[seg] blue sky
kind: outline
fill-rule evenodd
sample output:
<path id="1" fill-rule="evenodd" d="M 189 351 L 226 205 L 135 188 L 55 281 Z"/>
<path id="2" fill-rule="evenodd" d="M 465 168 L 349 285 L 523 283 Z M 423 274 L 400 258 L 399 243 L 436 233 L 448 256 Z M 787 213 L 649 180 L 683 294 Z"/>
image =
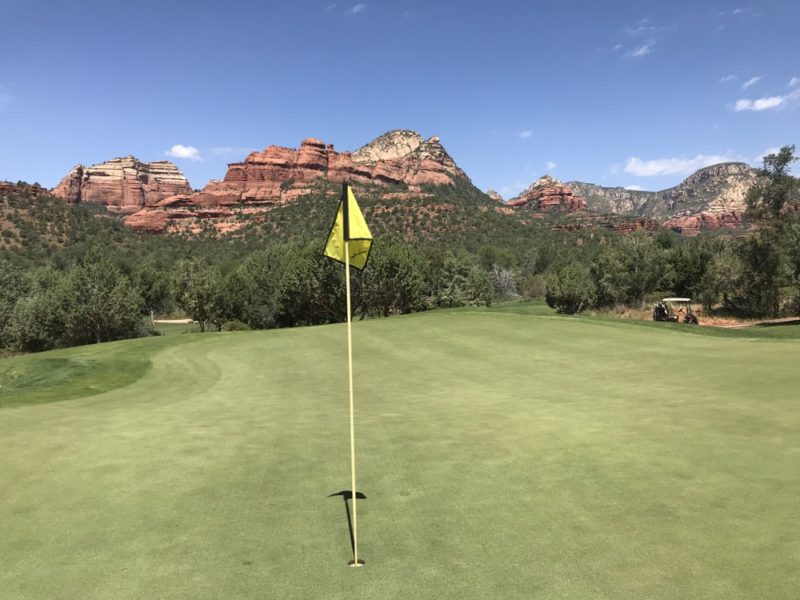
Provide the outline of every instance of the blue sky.
<path id="1" fill-rule="evenodd" d="M 36 181 L 52 187 L 77 163 L 90 164 L 131 153 L 145 161 L 164 159 L 169 152 L 195 188 L 224 175 L 227 163 L 241 160 L 251 150 L 274 144 L 295 147 L 306 137 L 317 137 L 342 150 L 354 150 L 389 129 L 406 128 L 437 136 L 478 187 L 498 189 L 507 199 L 546 172 L 560 179 L 653 189 L 673 186 L 700 166 L 726 160 L 745 160 L 755 164 L 766 150 L 800 141 L 800 2 L 665 2 L 377 1 L 305 0 L 276 2 L 62 1 L 0 0 L 0 179 Z"/>

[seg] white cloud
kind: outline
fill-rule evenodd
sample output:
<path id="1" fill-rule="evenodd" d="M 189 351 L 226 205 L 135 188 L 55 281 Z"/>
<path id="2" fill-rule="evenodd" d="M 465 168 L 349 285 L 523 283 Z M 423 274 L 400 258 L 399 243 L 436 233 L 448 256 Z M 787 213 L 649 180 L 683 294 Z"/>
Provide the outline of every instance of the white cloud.
<path id="1" fill-rule="evenodd" d="M 624 187 L 624 189 L 632 191 L 642 191 L 643 189 L 641 186 L 637 185 L 629 185 Z"/>
<path id="2" fill-rule="evenodd" d="M 628 158 L 624 166 L 624 172 L 639 177 L 645 177 L 678 174 L 690 174 L 701 168 L 715 164 L 732 160 L 729 155 L 709 155 L 699 154 L 693 158 L 679 157 L 655 159 L 646 161 L 636 157 Z"/>
<path id="3" fill-rule="evenodd" d="M 349 11 L 350 14 L 358 14 L 366 10 L 368 4 L 360 3 L 352 6 Z"/>
<path id="4" fill-rule="evenodd" d="M 741 99 L 737 101 L 733 107 L 734 112 L 749 111 L 758 112 L 770 109 L 777 109 L 785 106 L 795 101 L 800 100 L 800 88 L 788 94 L 784 95 L 758 98 L 754 100 L 746 99 Z"/>
<path id="5" fill-rule="evenodd" d="M 552 161 L 548 161 L 545 165 L 547 170 L 553 171 L 552 170 L 556 169 L 557 165 L 556 163 Z"/>
<path id="6" fill-rule="evenodd" d="M 737 8 L 733 10 L 731 14 L 737 17 L 742 18 L 749 18 L 761 16 L 762 12 L 758 11 L 753 7 L 745 7 L 743 8 Z"/>
<path id="7" fill-rule="evenodd" d="M 741 90 L 745 90 L 752 86 L 762 79 L 762 76 L 755 76 L 745 81 L 741 86 Z"/>
<path id="8" fill-rule="evenodd" d="M 518 137 L 522 139 L 528 139 L 533 135 L 533 131 L 531 130 L 525 130 L 518 133 Z"/>
<path id="9" fill-rule="evenodd" d="M 798 85 L 800 85 L 800 77 L 795 76 L 790 79 L 788 83 L 789 87 L 794 87 Z"/>
<path id="10" fill-rule="evenodd" d="M 642 18 L 632 27 L 629 26 L 624 29 L 626 33 L 633 36 L 648 35 L 652 35 L 657 32 L 663 31 L 667 28 L 664 26 L 652 24 L 649 18 Z"/>
<path id="11" fill-rule="evenodd" d="M 729 75 L 721 78 L 718 83 L 724 83 L 736 80 L 737 76 L 733 74 Z"/>
<path id="12" fill-rule="evenodd" d="M 645 56 L 650 53 L 651 53 L 654 45 L 654 41 L 649 41 L 643 45 L 633 49 L 628 54 L 628 56 L 635 57 L 641 57 Z"/>
<path id="13" fill-rule="evenodd" d="M 326 6 L 326 11 L 330 11 L 336 8 L 337 4 L 333 3 L 330 4 Z"/>
<path id="14" fill-rule="evenodd" d="M 614 44 L 613 49 L 615 51 L 619 51 L 621 48 L 622 50 L 622 44 L 619 44 L 619 43 L 615 45 Z"/>
<path id="15" fill-rule="evenodd" d="M 184 146 L 180 144 L 175 144 L 164 154 L 173 158 L 186 159 L 193 161 L 202 161 L 203 159 L 200 155 L 199 150 L 192 146 Z"/>
<path id="16" fill-rule="evenodd" d="M 779 96 L 775 96 L 771 97 L 766 97 L 754 100 L 746 99 L 739 99 L 734 106 L 734 111 L 737 112 L 748 110 L 758 112 L 772 108 L 776 108 L 785 102 L 785 97 Z"/>

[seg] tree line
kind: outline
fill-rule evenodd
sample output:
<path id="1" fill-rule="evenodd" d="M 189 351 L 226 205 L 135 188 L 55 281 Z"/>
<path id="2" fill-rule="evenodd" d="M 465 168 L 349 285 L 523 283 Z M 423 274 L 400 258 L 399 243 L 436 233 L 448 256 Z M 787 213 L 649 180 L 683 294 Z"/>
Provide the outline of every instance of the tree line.
<path id="1" fill-rule="evenodd" d="M 203 258 L 182 258 L 171 264 L 148 262 L 126 272 L 105 252 L 96 247 L 62 270 L 50 264 L 28 268 L 0 259 L 0 347 L 10 351 L 33 352 L 60 347 L 122 339 L 151 334 L 153 317 L 179 310 L 200 324 L 201 330 L 257 329 L 341 322 L 345 319 L 344 267 L 323 257 L 319 243 L 277 244 L 251 253 L 233 264 L 215 264 Z M 495 295 L 491 274 L 481 267 L 478 258 L 466 252 L 450 251 L 428 254 L 408 244 L 389 239 L 377 240 L 367 270 L 352 275 L 354 317 L 386 316 L 436 308 L 490 304 Z"/>

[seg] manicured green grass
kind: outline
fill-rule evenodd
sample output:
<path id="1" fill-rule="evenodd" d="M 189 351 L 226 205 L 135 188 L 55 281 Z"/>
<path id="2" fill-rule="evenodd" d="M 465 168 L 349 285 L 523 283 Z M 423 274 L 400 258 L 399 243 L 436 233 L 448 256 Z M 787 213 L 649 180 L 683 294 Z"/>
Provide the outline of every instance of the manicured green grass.
<path id="1" fill-rule="evenodd" d="M 800 403 L 799 340 L 735 332 L 723 336 L 680 328 L 555 316 L 536 308 L 447 311 L 354 323 L 359 488 L 368 498 L 359 502 L 359 543 L 366 567 L 351 570 L 347 521 L 342 497 L 328 495 L 350 487 L 344 326 L 153 338 L 2 360 L 0 373 L 16 372 L 16 402 L 0 410 L 0 589 L 2 598 L 538 598 L 796 598 L 800 583 Z M 72 380 L 95 375 L 104 391 L 90 393 Z M 29 360 L 53 366 L 51 379 L 43 369 L 16 366 Z M 44 387 L 64 401 L 40 404 Z M 126 375 L 115 381 L 108 372 L 111 362 Z M 84 370 L 60 372 L 79 358 Z"/>

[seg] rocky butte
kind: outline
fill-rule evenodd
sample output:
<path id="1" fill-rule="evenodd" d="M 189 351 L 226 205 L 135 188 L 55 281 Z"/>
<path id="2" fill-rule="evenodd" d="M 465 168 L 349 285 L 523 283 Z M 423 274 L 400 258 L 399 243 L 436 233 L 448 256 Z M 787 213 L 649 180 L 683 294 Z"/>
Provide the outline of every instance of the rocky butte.
<path id="1" fill-rule="evenodd" d="M 201 207 L 226 206 L 244 204 L 274 204 L 286 202 L 311 192 L 311 186 L 320 179 L 336 183 L 346 180 L 352 183 L 402 184 L 412 193 L 419 192 L 422 184 L 452 184 L 456 177 L 467 177 L 447 153 L 436 136 L 425 141 L 417 132 L 397 130 L 386 133 L 355 152 L 337 152 L 332 145 L 313 138 L 303 140 L 298 149 L 270 146 L 262 152 L 253 152 L 242 162 L 230 164 L 223 181 L 212 181 L 199 193 L 193 197 L 193 202 Z"/>
<path id="2" fill-rule="evenodd" d="M 369 184 L 387 187 L 387 197 L 399 199 L 424 195 L 422 185 L 454 185 L 458 178 L 467 178 L 443 147 L 438 137 L 422 138 L 418 133 L 407 130 L 395 130 L 382 135 L 353 153 L 336 151 L 332 145 L 313 138 L 304 139 L 297 149 L 271 145 L 261 152 L 252 152 L 243 161 L 230 164 L 223 180 L 212 180 L 198 193 L 168 197 L 155 204 L 148 204 L 125 221 L 133 227 L 154 231 L 165 231 L 174 220 L 190 217 L 222 218 L 233 215 L 234 208 L 249 211 L 262 211 L 312 193 L 320 183 L 341 183 L 344 179 L 354 184 Z"/>
<path id="3" fill-rule="evenodd" d="M 587 206 L 584 198 L 574 194 L 571 187 L 555 179 L 548 175 L 544 175 L 516 197 L 507 202 L 507 206 L 520 207 L 530 207 L 536 210 L 556 210 L 564 212 L 571 212 L 585 210 Z"/>
<path id="4" fill-rule="evenodd" d="M 117 158 L 89 167 L 79 164 L 54 188 L 52 194 L 70 203 L 80 203 L 85 202 L 105 204 L 110 208 L 126 213 L 133 213 L 145 207 L 153 206 L 165 198 L 179 194 L 191 194 L 192 190 L 186 178 L 174 164 L 168 161 L 142 162 L 132 156 Z"/>

